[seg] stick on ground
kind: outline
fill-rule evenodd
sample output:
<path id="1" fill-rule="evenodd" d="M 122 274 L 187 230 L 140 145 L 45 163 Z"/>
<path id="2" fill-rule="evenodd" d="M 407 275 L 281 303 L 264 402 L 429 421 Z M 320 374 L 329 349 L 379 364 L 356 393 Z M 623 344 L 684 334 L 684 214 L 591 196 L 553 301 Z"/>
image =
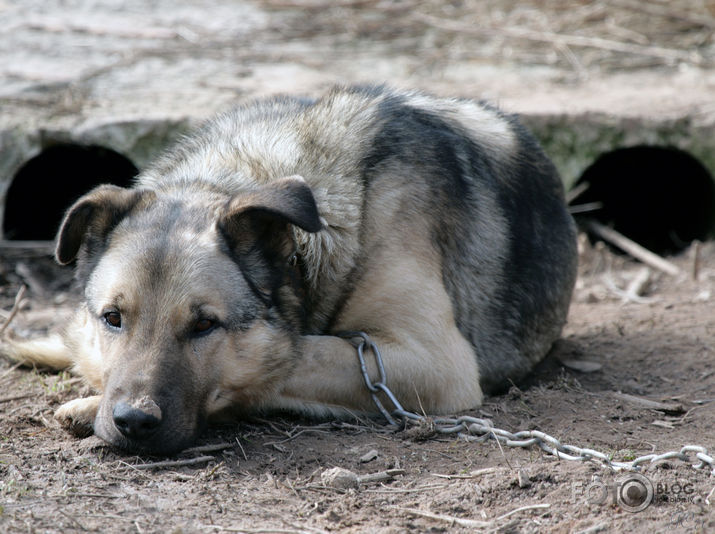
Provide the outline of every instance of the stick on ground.
<path id="1" fill-rule="evenodd" d="M 677 276 L 681 271 L 679 267 L 643 247 L 637 243 L 629 239 L 618 232 L 592 220 L 587 223 L 587 229 L 602 239 L 614 245 L 635 258 L 652 267 L 673 276 Z"/>
<path id="2" fill-rule="evenodd" d="M 164 461 L 134 465 L 127 464 L 132 468 L 140 470 L 150 469 L 169 468 L 187 466 L 205 463 L 217 459 L 213 456 L 202 456 L 183 460 L 168 461 Z"/>
<path id="3" fill-rule="evenodd" d="M 23 298 L 27 288 L 25 285 L 22 285 L 15 298 L 13 306 L 7 318 L 4 323 L 0 329 L 0 336 L 2 336 L 14 317 L 18 312 Z"/>

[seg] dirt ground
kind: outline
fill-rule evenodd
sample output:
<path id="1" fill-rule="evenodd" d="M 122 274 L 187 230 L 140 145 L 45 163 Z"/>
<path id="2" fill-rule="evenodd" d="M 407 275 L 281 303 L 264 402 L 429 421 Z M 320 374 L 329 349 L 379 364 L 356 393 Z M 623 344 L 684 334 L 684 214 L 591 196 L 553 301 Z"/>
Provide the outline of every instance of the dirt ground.
<path id="1" fill-rule="evenodd" d="M 616 532 L 715 532 L 715 474 L 677 459 L 662 461 L 641 470 L 653 486 L 652 504 L 641 512 L 630 512 L 615 498 L 627 486 L 623 476 L 597 463 L 560 460 L 537 449 L 500 446 L 494 439 L 475 443 L 453 435 L 424 436 L 413 431 L 392 431 L 376 420 L 320 421 L 275 417 L 208 429 L 196 448 L 170 459 L 133 456 L 111 449 L 94 438 L 76 439 L 60 428 L 51 415 L 61 403 L 90 392 L 76 377 L 19 368 L 0 358 L 0 532 L 204 533 L 237 532 L 540 532 L 579 533 Z M 581 239 L 581 271 L 564 337 L 527 383 L 515 385 L 508 393 L 488 398 L 475 415 L 511 432 L 538 429 L 568 444 L 598 450 L 621 462 L 646 454 L 680 450 L 683 445 L 701 445 L 715 455 L 715 242 L 670 259 L 682 270 L 676 277 L 644 270 L 642 265 Z M 420 17 L 411 12 L 416 2 L 341 1 L 328 10 L 324 1 L 272 0 L 263 4 L 277 12 L 266 38 L 268 49 L 279 41 L 293 45 L 289 63 L 298 59 L 320 71 L 327 60 L 353 49 L 357 68 L 389 73 L 397 56 L 413 80 L 430 77 L 435 66 L 452 59 L 486 68 L 493 61 L 513 64 L 516 69 L 554 69 L 563 87 L 620 73 L 642 73 L 644 81 L 655 71 L 681 76 L 715 65 L 712 53 L 715 10 L 709 2 L 580 2 L 554 1 L 424 2 Z M 9 326 L 15 336 L 33 336 L 61 327 L 76 298 L 70 286 L 71 273 L 54 265 L 45 250 L 0 250 L 0 329 L 22 284 L 28 286 L 24 304 Z M 321 475 L 337 466 L 363 477 L 356 488 L 340 489 Z M 304 42 L 321 45 L 326 57 L 305 53 Z M 580 34 L 588 39 L 559 39 L 560 34 Z M 601 100 L 608 93 L 598 90 L 586 96 Z M 480 26 L 480 36 L 467 31 L 469 24 Z M 389 69 L 372 58 L 379 52 Z M 458 95 L 468 85 L 451 87 Z"/>
<path id="2" fill-rule="evenodd" d="M 500 447 L 495 441 L 471 442 L 453 435 L 422 437 L 414 431 L 390 431 L 378 421 L 323 422 L 281 418 L 247 421 L 208 430 L 195 449 L 169 459 L 190 465 L 163 465 L 166 459 L 133 456 L 111 449 L 92 437 L 81 441 L 64 432 L 51 417 L 60 403 L 89 392 L 75 377 L 17 368 L 2 360 L 0 375 L 0 532 L 402 532 L 406 531 L 573 532 L 712 532 L 715 528 L 715 477 L 708 472 L 676 459 L 649 465 L 642 471 L 655 488 L 651 506 L 637 513 L 625 510 L 615 496 L 624 486 L 623 476 L 597 463 L 559 460 L 536 449 Z M 665 453 L 693 443 L 714 452 L 715 404 L 715 243 L 708 243 L 673 260 L 682 271 L 675 277 L 651 271 L 643 285 L 643 266 L 582 239 L 581 272 L 563 339 L 530 380 L 503 395 L 488 398 L 481 409 L 469 415 L 492 420 L 496 427 L 511 431 L 538 429 L 568 444 L 595 449 L 621 461 L 652 453 Z M 15 252 L 0 265 L 0 308 L 5 318 L 22 283 L 29 285 L 24 305 L 11 324 L 15 335 L 36 335 L 61 325 L 75 298 L 68 292 L 69 272 L 54 266 L 47 257 Z M 357 488 L 340 489 L 323 479 L 323 473 L 337 466 L 362 476 L 385 472 L 395 473 L 389 481 L 361 481 Z"/>

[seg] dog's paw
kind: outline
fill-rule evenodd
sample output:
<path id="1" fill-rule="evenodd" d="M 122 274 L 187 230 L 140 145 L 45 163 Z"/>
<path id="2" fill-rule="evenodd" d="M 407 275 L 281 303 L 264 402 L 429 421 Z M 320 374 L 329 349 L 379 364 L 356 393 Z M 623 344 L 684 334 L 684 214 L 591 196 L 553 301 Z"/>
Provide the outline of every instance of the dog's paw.
<path id="1" fill-rule="evenodd" d="M 60 423 L 62 427 L 77 437 L 84 438 L 93 434 L 93 423 L 96 416 L 101 398 L 100 395 L 72 400 L 62 405 L 55 411 L 54 418 Z"/>

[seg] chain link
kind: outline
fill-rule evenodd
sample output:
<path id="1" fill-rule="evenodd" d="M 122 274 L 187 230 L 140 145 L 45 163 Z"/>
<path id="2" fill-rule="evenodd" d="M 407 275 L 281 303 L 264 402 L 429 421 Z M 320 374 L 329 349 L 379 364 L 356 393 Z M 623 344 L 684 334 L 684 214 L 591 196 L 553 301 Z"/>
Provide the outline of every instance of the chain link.
<path id="1" fill-rule="evenodd" d="M 519 431 L 514 433 L 494 427 L 490 420 L 467 416 L 430 418 L 405 410 L 386 384 L 387 379 L 381 354 L 376 344 L 363 332 L 341 332 L 339 336 L 347 339 L 358 340 L 356 347 L 362 376 L 375 404 L 390 425 L 404 427 L 410 422 L 432 422 L 437 433 L 442 434 L 455 434 L 469 441 L 485 441 L 492 438 L 509 447 L 527 448 L 535 446 L 559 459 L 578 461 L 598 461 L 615 471 L 640 471 L 643 465 L 673 459 L 688 463 L 696 470 L 708 468 L 711 476 L 715 476 L 715 460 L 705 447 L 694 445 L 685 445 L 678 451 L 672 451 L 661 454 L 648 454 L 629 461 L 613 461 L 607 454 L 595 450 L 562 443 L 556 438 L 538 430 Z M 372 352 L 379 375 L 378 381 L 373 382 L 369 376 L 365 359 L 366 348 Z M 377 396 L 379 392 L 383 392 L 394 408 L 389 412 Z M 398 425 L 396 418 L 402 419 L 402 425 Z"/>

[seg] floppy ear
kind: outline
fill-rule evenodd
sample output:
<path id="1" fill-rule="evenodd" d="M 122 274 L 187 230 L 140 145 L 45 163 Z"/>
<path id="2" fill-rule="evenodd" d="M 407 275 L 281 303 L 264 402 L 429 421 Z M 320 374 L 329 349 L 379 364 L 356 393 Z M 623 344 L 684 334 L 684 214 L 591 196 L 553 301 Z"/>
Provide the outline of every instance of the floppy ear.
<path id="1" fill-rule="evenodd" d="M 81 246 L 91 238 L 103 240 L 116 225 L 135 207 L 146 191 L 127 189 L 112 185 L 100 185 L 79 199 L 68 210 L 59 229 L 55 254 L 58 263 L 65 265 L 74 260 L 78 254 Z"/>
<path id="2" fill-rule="evenodd" d="M 218 221 L 218 228 L 232 251 L 247 281 L 266 304 L 271 305 L 277 290 L 284 283 L 287 273 L 287 260 L 294 251 L 294 242 L 290 224 L 309 232 L 318 232 L 322 227 L 317 207 L 312 192 L 303 179 L 298 176 L 291 176 L 274 182 L 258 190 L 247 193 L 238 194 L 226 203 Z"/>
<path id="3" fill-rule="evenodd" d="M 302 177 L 296 175 L 280 179 L 255 191 L 235 195 L 224 207 L 218 222 L 218 227 L 239 255 L 255 248 L 258 241 L 262 241 L 263 245 L 277 245 L 289 237 L 289 223 L 309 232 L 318 232 L 322 227 L 316 203 L 311 190 Z"/>

